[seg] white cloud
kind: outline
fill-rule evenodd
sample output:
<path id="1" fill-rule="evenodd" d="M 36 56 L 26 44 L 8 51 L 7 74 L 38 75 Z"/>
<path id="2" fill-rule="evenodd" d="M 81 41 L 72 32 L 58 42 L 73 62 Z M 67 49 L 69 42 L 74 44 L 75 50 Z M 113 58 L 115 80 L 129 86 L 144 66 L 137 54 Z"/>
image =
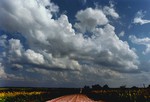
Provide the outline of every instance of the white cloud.
<path id="1" fill-rule="evenodd" d="M 133 59 L 137 59 L 138 58 L 134 51 L 131 50 L 127 42 L 124 42 L 120 40 L 119 39 L 115 33 L 115 31 L 114 33 L 115 28 L 109 24 L 105 26 L 104 29 L 100 28 L 95 29 L 94 34 L 96 34 L 95 43 L 97 43 L 97 47 L 99 47 L 99 46 L 103 49 L 102 52 L 103 52 L 101 58 L 99 54 L 99 60 L 97 61 L 101 61 L 99 63 L 109 62 L 107 63 L 105 64 L 109 65 L 108 63 L 110 62 L 111 63 L 110 66 L 116 65 L 121 67 L 121 66 L 127 69 L 133 68 L 137 69 L 136 63 L 139 63 Z"/>
<path id="2" fill-rule="evenodd" d="M 1 35 L 0 38 L 0 46 L 5 47 L 6 45 L 6 40 L 7 36 L 5 35 Z"/>
<path id="3" fill-rule="evenodd" d="M 105 14 L 104 14 L 102 10 L 98 9 L 88 8 L 84 10 L 82 10 L 77 12 L 76 16 L 77 20 L 81 23 L 77 23 L 76 22 L 75 27 L 83 32 L 92 30 L 94 28 L 98 25 L 104 25 L 108 23 L 108 19 L 107 19 Z"/>
<path id="4" fill-rule="evenodd" d="M 50 9 L 50 12 L 59 12 L 59 7 L 53 3 L 49 1 L 52 1 L 50 0 L 37 0 L 38 3 L 43 4 L 43 6 L 46 6 L 49 11 Z"/>
<path id="5" fill-rule="evenodd" d="M 81 70 L 80 67 L 81 69 L 80 63 L 79 65 L 78 61 L 71 59 L 67 57 L 58 57 L 56 58 L 52 56 L 52 54 L 44 52 L 43 51 L 43 55 L 45 59 L 45 64 L 44 65 L 48 67 L 57 68 L 64 69 L 77 70 Z"/>
<path id="6" fill-rule="evenodd" d="M 19 69 L 23 69 L 23 66 L 19 64 L 12 64 L 12 67 L 17 70 Z"/>
<path id="7" fill-rule="evenodd" d="M 119 37 L 123 37 L 125 34 L 124 30 L 123 32 L 122 30 L 119 34 Z"/>
<path id="8" fill-rule="evenodd" d="M 24 54 L 27 59 L 28 60 L 32 62 L 32 63 L 39 64 L 43 64 L 44 62 L 44 60 L 43 55 L 42 55 L 39 53 L 37 53 L 32 50 L 28 49 Z"/>
<path id="9" fill-rule="evenodd" d="M 132 23 L 140 24 L 141 25 L 145 24 L 150 23 L 150 20 L 145 20 L 140 17 L 136 17 L 135 19 L 134 17 L 134 22 Z"/>
<path id="10" fill-rule="evenodd" d="M 145 14 L 141 11 L 138 11 L 134 19 L 133 23 L 142 25 L 145 24 L 150 23 L 150 20 L 147 20 L 143 19 L 144 15 Z"/>
<path id="11" fill-rule="evenodd" d="M 21 57 L 22 56 L 22 52 L 21 51 L 23 48 L 22 43 L 21 45 L 20 40 L 16 39 L 13 39 L 13 38 L 9 40 L 9 48 L 10 46 L 9 50 L 10 49 L 9 53 L 14 54 L 15 57 L 15 55 Z"/>
<path id="12" fill-rule="evenodd" d="M 143 38 L 137 38 L 136 36 L 133 35 L 129 36 L 129 37 L 132 42 L 133 43 L 146 46 L 146 48 L 144 52 L 143 50 L 143 54 L 147 54 L 150 53 L 150 38 L 147 37 Z"/>
<path id="13" fill-rule="evenodd" d="M 0 79 L 4 79 L 8 77 L 7 76 L 4 70 L 4 65 L 3 67 L 1 62 L 0 65 Z"/>
<path id="14" fill-rule="evenodd" d="M 102 9 L 97 9 L 89 8 L 77 12 L 76 17 L 78 21 L 74 26 L 78 29 L 83 33 L 77 33 L 73 28 L 71 23 L 69 23 L 67 15 L 62 15 L 56 20 L 52 19 L 53 14 L 49 10 L 45 8 L 45 5 L 49 5 L 52 11 L 57 11 L 58 7 L 50 2 L 44 1 L 44 5 L 41 1 L 36 2 L 36 0 L 24 0 L 26 1 L 19 0 L 15 0 L 16 2 L 9 0 L 1 0 L 0 7 L 0 27 L 8 31 L 13 32 L 20 32 L 23 37 L 25 37 L 26 42 L 24 43 L 29 46 L 25 46 L 21 41 L 23 39 L 14 39 L 4 40 L 8 45 L 3 44 L 6 48 L 5 47 L 6 58 L 10 60 L 3 62 L 6 66 L 9 65 L 7 68 L 14 66 L 22 68 L 22 74 L 26 77 L 32 77 L 42 70 L 42 74 L 48 71 L 49 78 L 53 77 L 59 84 L 65 80 L 60 80 L 63 78 L 68 82 L 72 83 L 77 81 L 82 82 L 95 79 L 94 81 L 97 80 L 98 76 L 102 75 L 102 81 L 105 76 L 105 72 L 109 76 L 119 76 L 121 72 L 129 72 L 134 70 L 138 70 L 139 60 L 138 62 L 138 57 L 135 52 L 131 49 L 127 42 L 125 42 L 119 39 L 115 32 L 115 27 L 109 24 L 109 20 L 107 16 L 118 18 L 117 14 L 115 14 L 113 8 L 110 8 L 111 15 L 106 15 Z M 92 37 L 84 37 L 84 32 L 90 31 Z M 28 68 L 37 68 L 29 71 L 31 72 L 36 72 L 31 74 L 25 74 Z M 89 68 L 84 67 L 89 65 Z M 99 73 L 95 72 L 99 70 Z M 37 76 L 41 77 L 41 75 Z M 21 14 L 24 13 L 24 15 Z"/>
<path id="15" fill-rule="evenodd" d="M 109 15 L 113 17 L 114 19 L 118 19 L 119 18 L 119 14 L 115 11 L 114 6 L 112 3 L 110 7 L 106 6 L 103 8 L 103 12 L 107 15 Z"/>

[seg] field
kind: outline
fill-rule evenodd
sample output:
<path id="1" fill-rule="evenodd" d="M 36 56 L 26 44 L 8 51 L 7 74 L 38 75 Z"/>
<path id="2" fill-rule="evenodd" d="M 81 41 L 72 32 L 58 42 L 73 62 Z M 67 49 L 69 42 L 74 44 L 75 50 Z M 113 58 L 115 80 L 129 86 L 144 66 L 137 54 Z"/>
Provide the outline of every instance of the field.
<path id="1" fill-rule="evenodd" d="M 74 94 L 78 94 L 80 93 L 80 89 L 78 88 L 0 88 L 0 102 L 44 102 L 51 99 L 66 95 Z M 102 100 L 105 102 L 150 102 L 150 89 L 148 88 L 142 88 L 130 89 L 126 88 L 124 89 L 116 88 L 118 89 L 114 89 L 108 88 L 110 89 L 83 89 L 82 94 L 84 94 L 87 96 L 91 99 L 97 101 Z"/>
<path id="2" fill-rule="evenodd" d="M 36 90 L 35 90 L 28 88 L 1 88 L 0 91 L 0 102 L 42 102 L 43 100 L 42 101 L 43 96 L 45 93 L 46 92 L 39 90 L 40 91 Z"/>
<path id="3" fill-rule="evenodd" d="M 90 94 L 89 92 L 88 96 L 98 101 L 99 100 L 105 100 L 107 102 L 150 102 L 150 89 L 142 88 L 138 89 L 116 89 L 100 90 L 93 90 Z"/>
<path id="4" fill-rule="evenodd" d="M 79 89 L 72 89 L 66 88 L 68 89 L 60 88 L 59 89 L 53 88 L 0 88 L 0 102 L 44 102 L 48 100 L 52 100 L 51 99 L 59 97 L 64 95 L 73 94 L 77 93 Z"/>

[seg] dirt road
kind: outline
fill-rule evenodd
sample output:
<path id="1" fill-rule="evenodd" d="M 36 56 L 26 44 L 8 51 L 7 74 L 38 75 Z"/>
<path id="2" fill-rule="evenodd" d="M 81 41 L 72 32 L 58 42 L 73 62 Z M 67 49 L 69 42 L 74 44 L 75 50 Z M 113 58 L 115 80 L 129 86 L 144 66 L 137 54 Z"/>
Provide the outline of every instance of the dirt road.
<path id="1" fill-rule="evenodd" d="M 104 102 L 102 101 L 96 101 L 92 100 L 85 95 L 81 94 L 73 94 L 75 95 L 70 95 L 64 96 L 57 98 L 47 101 L 45 102 Z"/>

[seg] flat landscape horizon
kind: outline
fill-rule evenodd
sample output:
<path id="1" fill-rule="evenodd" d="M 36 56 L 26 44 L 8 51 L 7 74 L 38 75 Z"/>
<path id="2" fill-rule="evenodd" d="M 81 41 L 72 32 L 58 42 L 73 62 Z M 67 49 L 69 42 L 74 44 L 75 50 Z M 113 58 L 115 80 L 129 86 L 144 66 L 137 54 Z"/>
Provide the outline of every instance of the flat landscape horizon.
<path id="1" fill-rule="evenodd" d="M 79 101 L 77 101 L 77 102 L 82 102 L 81 100 L 84 100 L 84 99 L 78 100 L 78 98 L 77 99 L 75 98 L 76 97 L 78 96 L 79 97 L 82 98 L 83 97 L 85 98 L 85 100 L 92 100 L 93 102 L 150 102 L 150 87 L 146 87 L 146 88 L 138 88 L 138 87 L 126 88 L 126 87 L 122 86 L 120 88 L 110 88 L 105 86 L 105 87 L 99 87 L 99 85 L 94 85 L 90 88 L 90 87 L 86 86 L 83 87 L 83 88 L 33 88 L 33 87 L 30 87 L 28 88 L 27 87 L 25 88 L 25 87 L 19 87 L 18 88 L 16 87 L 16 88 L 15 87 L 3 87 L 3 88 L 0 88 L 0 102 L 46 102 L 46 101 L 53 102 L 52 100 L 59 100 L 58 102 L 63 102 L 61 100 L 63 98 L 63 100 L 66 100 L 66 101 L 64 101 L 64 102 L 68 102 L 69 100 L 68 99 L 71 99 L 71 97 L 74 98 L 74 101 L 70 101 L 70 102 L 76 102 L 75 99 Z M 85 97 L 87 97 L 87 99 Z"/>

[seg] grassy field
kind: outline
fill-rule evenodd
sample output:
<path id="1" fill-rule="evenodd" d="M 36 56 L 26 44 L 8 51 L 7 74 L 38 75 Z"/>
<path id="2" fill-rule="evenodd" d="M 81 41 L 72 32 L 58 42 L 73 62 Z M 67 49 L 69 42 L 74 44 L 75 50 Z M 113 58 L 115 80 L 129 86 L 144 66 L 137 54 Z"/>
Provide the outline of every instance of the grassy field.
<path id="1" fill-rule="evenodd" d="M 62 88 L 58 89 L 48 88 L 0 88 L 0 102 L 44 102 L 51 99 L 59 97 L 65 95 L 77 93 L 79 89 L 66 89 Z"/>
<path id="2" fill-rule="evenodd" d="M 51 99 L 56 98 L 60 96 L 66 95 L 79 93 L 80 91 L 80 89 L 74 89 L 62 88 L 58 89 L 50 88 L 0 88 L 0 102 L 44 102 Z M 104 100 L 106 102 L 150 102 L 150 89 L 146 88 L 138 88 L 136 89 L 96 89 L 98 90 L 92 89 L 88 89 L 88 90 L 83 89 L 83 94 L 87 95 L 90 98 L 96 101 L 100 100 Z"/>
<path id="3" fill-rule="evenodd" d="M 0 92 L 0 102 L 44 102 L 44 99 L 43 99 L 46 93 L 42 91 L 28 90 L 20 88 L 17 88 L 17 90 L 12 88 L 2 88 Z"/>
<path id="4" fill-rule="evenodd" d="M 87 95 L 95 100 L 105 100 L 107 102 L 150 102 L 150 89 L 144 88 L 133 89 L 129 89 L 125 88 L 127 89 L 116 89 L 100 90 L 94 90 L 91 92 L 87 94 Z"/>

